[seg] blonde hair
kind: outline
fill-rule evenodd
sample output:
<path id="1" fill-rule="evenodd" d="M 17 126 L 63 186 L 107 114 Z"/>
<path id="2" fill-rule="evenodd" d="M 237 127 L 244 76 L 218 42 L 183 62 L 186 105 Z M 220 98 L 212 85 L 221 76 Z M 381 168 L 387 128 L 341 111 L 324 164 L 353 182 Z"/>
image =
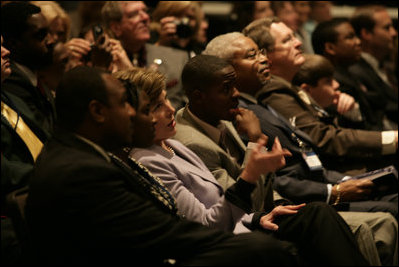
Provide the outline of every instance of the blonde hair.
<path id="1" fill-rule="evenodd" d="M 130 69 L 118 71 L 112 74 L 116 78 L 124 82 L 130 83 L 137 87 L 138 91 L 144 90 L 150 99 L 150 103 L 153 104 L 157 100 L 159 96 L 162 92 L 162 90 L 166 90 L 166 77 L 162 74 L 156 71 L 144 68 L 130 68 Z"/>
<path id="2" fill-rule="evenodd" d="M 151 30 L 159 32 L 160 30 L 160 20 L 164 17 L 173 16 L 178 17 L 182 17 L 187 9 L 188 8 L 193 8 L 196 24 L 194 31 L 194 36 L 196 35 L 199 29 L 200 25 L 200 15 L 198 11 L 200 7 L 197 2 L 189 1 L 159 1 L 156 7 L 152 13 L 152 21 L 150 25 Z"/>
<path id="3" fill-rule="evenodd" d="M 66 40 L 68 40 L 70 35 L 71 23 L 70 17 L 69 16 L 65 11 L 57 2 L 53 1 L 31 1 L 30 3 L 37 6 L 41 8 L 41 12 L 46 19 L 48 23 L 52 23 L 56 18 L 60 18 L 65 26 L 66 36 Z"/>

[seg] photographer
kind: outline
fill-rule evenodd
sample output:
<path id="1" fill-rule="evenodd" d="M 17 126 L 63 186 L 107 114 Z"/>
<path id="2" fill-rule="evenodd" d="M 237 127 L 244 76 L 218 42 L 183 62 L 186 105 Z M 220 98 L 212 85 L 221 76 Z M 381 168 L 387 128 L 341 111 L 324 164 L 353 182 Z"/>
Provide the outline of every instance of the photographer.
<path id="1" fill-rule="evenodd" d="M 206 45 L 197 39 L 198 33 L 201 30 L 205 30 L 201 26 L 204 20 L 203 12 L 202 12 L 201 7 L 197 2 L 189 1 L 160 1 L 156 7 L 152 14 L 151 33 L 152 36 L 156 45 L 169 46 L 187 51 L 190 57 L 200 54 Z"/>
<path id="2" fill-rule="evenodd" d="M 114 72 L 132 67 L 133 66 L 121 44 L 118 40 L 110 38 L 101 25 L 97 24 L 93 24 L 83 28 L 79 35 L 79 38 L 73 38 L 69 43 L 69 48 L 71 52 L 70 60 L 72 60 L 74 66 L 83 65 L 94 66 L 102 68 L 111 72 Z"/>

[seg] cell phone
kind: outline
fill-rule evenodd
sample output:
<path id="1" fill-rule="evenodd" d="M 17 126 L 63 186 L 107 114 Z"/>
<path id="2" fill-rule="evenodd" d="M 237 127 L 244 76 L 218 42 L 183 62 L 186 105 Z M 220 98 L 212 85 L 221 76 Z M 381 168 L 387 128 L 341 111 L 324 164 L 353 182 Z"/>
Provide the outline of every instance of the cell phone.
<path id="1" fill-rule="evenodd" d="M 94 42 L 99 44 L 101 45 L 105 40 L 103 37 L 101 40 L 101 36 L 102 38 L 104 32 L 102 26 L 98 24 L 99 25 L 94 25 L 92 28 L 93 35 L 94 39 Z"/>

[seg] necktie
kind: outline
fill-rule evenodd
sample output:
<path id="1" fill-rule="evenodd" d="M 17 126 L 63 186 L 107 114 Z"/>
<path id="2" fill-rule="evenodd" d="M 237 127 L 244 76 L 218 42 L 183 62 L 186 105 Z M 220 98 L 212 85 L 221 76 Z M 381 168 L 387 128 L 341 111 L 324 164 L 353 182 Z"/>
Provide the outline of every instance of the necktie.
<path id="1" fill-rule="evenodd" d="M 176 214 L 177 212 L 176 203 L 174 197 L 170 193 L 161 180 L 157 177 L 151 174 L 146 167 L 141 164 L 130 157 L 126 163 L 112 153 L 108 153 L 113 163 L 126 172 L 131 173 L 135 173 L 135 177 L 137 182 L 142 186 L 164 207 L 165 207 L 173 213 Z"/>
<path id="2" fill-rule="evenodd" d="M 1 113 L 3 117 L 7 120 L 26 145 L 32 156 L 35 162 L 37 157 L 42 150 L 43 144 L 40 140 L 32 131 L 29 127 L 23 120 L 21 116 L 20 116 L 11 108 L 2 101 L 1 102 Z"/>

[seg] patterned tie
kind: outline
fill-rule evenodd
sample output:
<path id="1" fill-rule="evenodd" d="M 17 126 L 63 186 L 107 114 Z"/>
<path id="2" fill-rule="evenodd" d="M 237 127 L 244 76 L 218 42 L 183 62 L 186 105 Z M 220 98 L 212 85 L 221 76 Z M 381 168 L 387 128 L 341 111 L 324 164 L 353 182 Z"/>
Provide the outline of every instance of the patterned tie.
<path id="1" fill-rule="evenodd" d="M 108 153 L 113 163 L 126 172 L 131 173 L 135 173 L 135 177 L 141 186 L 142 186 L 164 207 L 165 207 L 174 214 L 177 214 L 177 210 L 176 203 L 174 198 L 167 189 L 159 178 L 151 174 L 148 169 L 141 164 L 130 157 L 126 163 L 118 157 L 112 153 Z"/>

